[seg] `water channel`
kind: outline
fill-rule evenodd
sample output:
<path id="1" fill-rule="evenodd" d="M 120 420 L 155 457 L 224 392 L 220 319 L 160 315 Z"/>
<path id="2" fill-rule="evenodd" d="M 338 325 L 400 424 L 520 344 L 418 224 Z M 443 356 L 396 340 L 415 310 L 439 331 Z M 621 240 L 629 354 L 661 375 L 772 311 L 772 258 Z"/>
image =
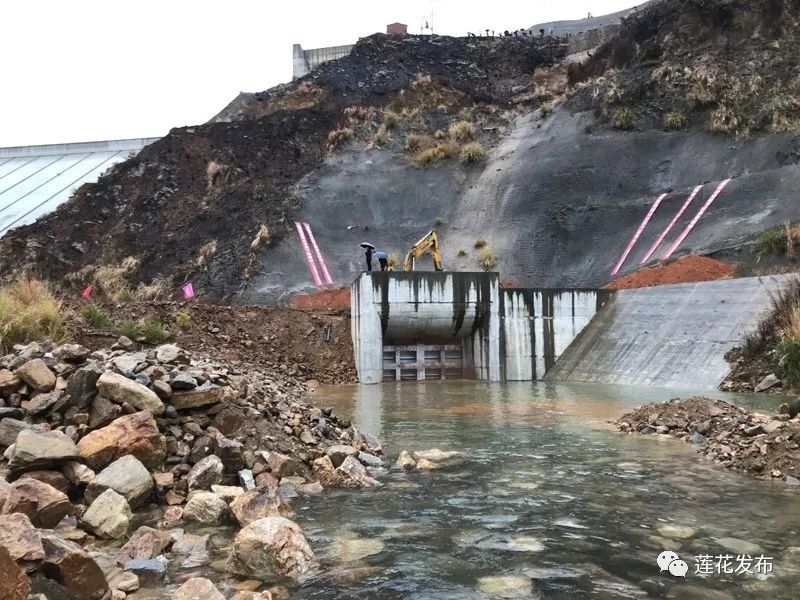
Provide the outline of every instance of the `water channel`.
<path id="1" fill-rule="evenodd" d="M 464 461 L 440 471 L 377 472 L 383 487 L 360 491 L 336 490 L 296 502 L 297 518 L 317 552 L 323 568 L 293 592 L 292 598 L 317 599 L 468 599 L 509 597 L 576 599 L 673 598 L 680 600 L 798 599 L 800 591 L 800 492 L 786 484 L 760 481 L 702 461 L 687 442 L 617 434 L 607 421 L 642 403 L 692 395 L 687 391 L 600 386 L 529 384 L 425 383 L 322 388 L 314 400 L 352 418 L 358 428 L 378 436 L 392 461 L 403 448 L 410 451 L 434 448 L 464 452 Z M 689 565 L 685 578 L 660 572 L 655 559 L 664 550 L 674 551 Z M 714 394 L 752 408 L 774 409 L 781 399 Z M 747 556 L 771 558 L 772 573 L 755 573 L 755 565 L 736 560 Z M 733 567 L 754 572 L 730 574 L 716 557 L 730 555 Z M 697 574 L 698 565 L 710 566 L 697 556 L 714 556 L 711 573 Z"/>

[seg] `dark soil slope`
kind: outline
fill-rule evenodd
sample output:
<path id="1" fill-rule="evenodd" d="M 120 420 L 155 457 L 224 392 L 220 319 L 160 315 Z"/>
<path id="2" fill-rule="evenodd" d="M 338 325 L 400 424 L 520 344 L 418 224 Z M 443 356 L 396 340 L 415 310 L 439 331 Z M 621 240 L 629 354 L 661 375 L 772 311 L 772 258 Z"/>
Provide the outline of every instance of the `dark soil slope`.
<path id="1" fill-rule="evenodd" d="M 54 280 L 69 276 L 77 287 L 92 279 L 100 268 L 118 269 L 129 256 L 123 277 L 129 284 L 158 282 L 169 288 L 191 278 L 210 297 L 226 297 L 238 291 L 246 279 L 252 244 L 278 244 L 296 204 L 291 186 L 322 163 L 328 151 L 329 135 L 344 119 L 343 109 L 352 105 L 386 105 L 418 75 L 431 75 L 441 88 L 456 90 L 464 106 L 478 100 L 503 102 L 520 82 L 528 83 L 535 67 L 550 64 L 563 53 L 563 47 L 548 41 L 507 39 L 470 41 L 451 38 L 391 38 L 378 34 L 359 42 L 349 57 L 327 64 L 301 81 L 258 95 L 244 102 L 236 120 L 174 130 L 130 160 L 120 164 L 94 184 L 83 186 L 71 201 L 38 222 L 10 232 L 0 243 L 0 272 L 7 276 L 25 269 Z M 266 225 L 269 235 L 255 240 L 261 226 Z"/>

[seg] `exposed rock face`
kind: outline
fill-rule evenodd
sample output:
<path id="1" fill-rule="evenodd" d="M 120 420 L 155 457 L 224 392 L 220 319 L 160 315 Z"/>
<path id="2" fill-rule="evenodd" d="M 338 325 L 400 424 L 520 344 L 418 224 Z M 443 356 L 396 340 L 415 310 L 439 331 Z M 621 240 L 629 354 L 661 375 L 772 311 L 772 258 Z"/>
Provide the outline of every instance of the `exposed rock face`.
<path id="1" fill-rule="evenodd" d="M 0 508 L 0 514 L 22 513 L 26 515 L 35 527 L 51 528 L 60 522 L 62 518 L 71 513 L 74 508 L 66 495 L 49 485 L 38 480 L 27 478 L 23 478 L 14 482 L 6 489 L 0 492 L 0 499 L 5 499 Z"/>
<path id="2" fill-rule="evenodd" d="M 5 515 L 0 515 L 0 546 L 6 549 L 11 555 L 14 560 L 29 561 L 38 561 L 45 557 L 39 533 L 25 514 L 19 513 Z"/>
<path id="3" fill-rule="evenodd" d="M 274 491 L 274 489 L 261 487 L 247 492 L 236 497 L 230 504 L 230 509 L 240 526 L 244 527 L 259 519 L 274 516 L 286 516 L 291 514 L 291 510 Z"/>
<path id="4" fill-rule="evenodd" d="M 42 566 L 43 570 L 47 577 L 55 580 L 81 600 L 101 600 L 109 590 L 104 573 L 91 556 L 76 544 L 62 539 L 55 534 L 43 533 L 42 540 L 45 556 Z"/>
<path id="5" fill-rule="evenodd" d="M 22 430 L 18 434 L 8 466 L 13 470 L 25 470 L 45 468 L 78 458 L 78 449 L 72 439 L 60 431 L 48 431 Z"/>
<path id="6" fill-rule="evenodd" d="M 212 492 L 200 491 L 190 493 L 190 495 L 184 509 L 183 516 L 185 520 L 196 521 L 207 524 L 219 524 L 224 520 L 228 513 L 228 505 L 216 495 Z"/>
<path id="7" fill-rule="evenodd" d="M 357 459 L 352 456 L 348 456 L 336 470 L 336 472 L 347 477 L 358 485 L 365 487 L 380 485 L 379 482 L 370 476 L 365 468 Z"/>
<path id="8" fill-rule="evenodd" d="M 23 381 L 39 392 L 50 392 L 55 388 L 56 382 L 56 377 L 43 360 L 39 358 L 28 361 L 16 370 L 16 375 L 20 377 Z"/>
<path id="9" fill-rule="evenodd" d="M 90 556 L 94 559 L 105 575 L 108 585 L 111 590 L 118 590 L 126 594 L 137 590 L 140 586 L 139 579 L 134 573 L 123 571 L 117 564 L 114 558 L 106 554 L 99 552 L 90 552 Z"/>
<path id="10" fill-rule="evenodd" d="M 14 559 L 5 547 L 0 546 L 0 600 L 27 600 L 31 590 L 30 583 L 26 574 L 16 563 Z"/>
<path id="11" fill-rule="evenodd" d="M 156 358 L 160 363 L 189 364 L 189 360 L 187 354 L 179 347 L 173 344 L 165 344 L 156 348 Z"/>
<path id="12" fill-rule="evenodd" d="M 34 416 L 42 415 L 63 406 L 61 390 L 55 390 L 45 393 L 39 393 L 30 400 L 26 409 L 29 415 Z"/>
<path id="13" fill-rule="evenodd" d="M 194 465 L 188 476 L 188 488 L 190 491 L 199 490 L 209 490 L 212 485 L 221 484 L 224 470 L 224 466 L 220 458 L 215 455 L 211 455 L 204 458 Z"/>
<path id="14" fill-rule="evenodd" d="M 267 465 L 271 473 L 277 477 L 281 478 L 282 477 L 296 475 L 299 471 L 299 464 L 294 458 L 277 452 L 270 452 L 267 461 Z"/>
<path id="15" fill-rule="evenodd" d="M 314 559 L 314 555 L 300 527 L 292 521 L 283 517 L 269 517 L 255 521 L 241 530 L 236 536 L 229 565 L 229 569 L 236 573 L 262 580 L 285 578 L 297 581 L 301 575 L 307 571 Z"/>
<path id="16" fill-rule="evenodd" d="M 407 451 L 403 450 L 399 455 L 394 465 L 394 468 L 400 470 L 409 470 L 413 469 L 416 465 L 416 463 L 409 453 Z"/>
<path id="17" fill-rule="evenodd" d="M 163 580 L 166 574 L 166 561 L 161 557 L 158 559 L 137 559 L 129 561 L 125 565 L 125 571 L 135 574 L 143 587 L 150 587 L 159 586 Z"/>
<path id="18" fill-rule="evenodd" d="M 147 410 L 119 418 L 106 427 L 93 431 L 81 439 L 77 445 L 80 456 L 88 466 L 95 470 L 102 469 L 118 457 L 128 454 L 134 456 L 149 468 L 155 468 L 162 464 L 166 456 L 166 444 L 164 436 L 159 433 L 158 427 L 152 415 Z"/>
<path id="19" fill-rule="evenodd" d="M 338 468 L 348 456 L 355 456 L 358 454 L 358 450 L 352 446 L 339 444 L 328 447 L 326 454 L 330 458 L 335 468 Z"/>
<path id="20" fill-rule="evenodd" d="M 211 581 L 204 578 L 194 577 L 189 579 L 176 590 L 175 595 L 175 600 L 225 600 L 225 598 Z"/>
<path id="21" fill-rule="evenodd" d="M 153 559 L 162 554 L 173 542 L 172 536 L 168 532 L 155 529 L 145 526 L 138 528 L 128 541 L 119 551 L 116 556 L 117 563 L 123 566 L 132 560 L 146 560 Z"/>
<path id="22" fill-rule="evenodd" d="M 182 410 L 211 405 L 220 402 L 230 389 L 207 383 L 188 391 L 173 393 L 170 399 L 171 404 L 177 409 Z"/>
<path id="23" fill-rule="evenodd" d="M 85 492 L 85 499 L 91 503 L 107 489 L 111 489 L 123 496 L 132 507 L 137 507 L 143 504 L 149 497 L 153 489 L 153 481 L 149 472 L 139 460 L 133 456 L 127 455 L 116 460 L 97 475 L 88 486 Z"/>
<path id="24" fill-rule="evenodd" d="M 0 393 L 10 392 L 15 391 L 19 386 L 22 380 L 13 372 L 5 368 L 0 370 Z"/>
<path id="25" fill-rule="evenodd" d="M 163 414 L 165 406 L 159 397 L 153 391 L 141 384 L 131 380 L 122 375 L 106 371 L 97 381 L 97 388 L 100 394 L 107 398 L 120 403 L 128 403 L 142 411 L 149 411 L 156 415 Z"/>
<path id="26" fill-rule="evenodd" d="M 84 484 L 88 484 L 95 476 L 95 472 L 85 465 L 76 461 L 67 461 L 62 467 L 62 472 L 69 482 L 71 484 L 77 486 Z"/>
<path id="27" fill-rule="evenodd" d="M 69 379 L 65 391 L 71 405 L 84 409 L 90 405 L 97 394 L 97 390 L 96 385 L 99 378 L 104 373 L 104 369 L 99 363 L 93 363 L 78 369 Z"/>
<path id="28" fill-rule="evenodd" d="M 107 489 L 94 500 L 81 518 L 90 531 L 99 537 L 117 539 L 127 533 L 132 515 L 130 507 L 125 497 L 121 495 L 112 489 Z"/>

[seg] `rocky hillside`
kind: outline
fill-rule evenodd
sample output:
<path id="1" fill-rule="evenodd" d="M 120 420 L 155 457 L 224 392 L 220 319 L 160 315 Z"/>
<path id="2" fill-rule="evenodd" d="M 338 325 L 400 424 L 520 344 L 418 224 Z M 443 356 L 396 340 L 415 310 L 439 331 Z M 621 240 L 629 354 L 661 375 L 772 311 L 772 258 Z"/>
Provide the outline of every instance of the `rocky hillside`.
<path id="1" fill-rule="evenodd" d="M 138 290 L 145 297 L 189 279 L 208 297 L 226 297 L 240 290 L 250 275 L 253 258 L 262 248 L 279 244 L 291 225 L 289 220 L 299 206 L 295 184 L 322 164 L 328 154 L 355 135 L 354 128 L 363 129 L 381 120 L 385 110 L 394 109 L 375 145 L 380 145 L 388 130 L 401 118 L 422 127 L 439 106 L 444 114 L 439 119 L 444 129 L 462 107 L 508 105 L 517 87 L 525 88 L 535 67 L 551 64 L 563 54 L 563 46 L 551 41 L 431 39 L 377 35 L 361 40 L 349 57 L 325 65 L 301 81 L 243 99 L 226 109 L 227 118 L 206 125 L 177 129 L 124 163 L 119 164 L 95 184 L 84 186 L 57 212 L 5 236 L 0 251 L 0 270 L 6 274 L 28 268 L 45 277 L 70 280 L 77 286 L 93 280 L 112 293 L 143 283 L 151 287 Z"/>
<path id="2" fill-rule="evenodd" d="M 732 180 L 673 256 L 696 253 L 740 264 L 741 275 L 794 268 L 793 255 L 774 245 L 765 253 L 765 237 L 800 218 L 800 208 L 792 199 L 800 181 L 796 63 L 798 3 L 793 0 L 662 0 L 626 16 L 616 35 L 586 55 L 566 57 L 568 40 L 557 38 L 436 38 L 371 36 L 359 42 L 349 57 L 326 64 L 301 80 L 258 94 L 241 94 L 210 124 L 175 130 L 93 185 L 81 188 L 73 200 L 39 222 L 10 233 L 0 241 L 0 270 L 7 278 L 25 268 L 80 288 L 91 280 L 111 296 L 151 297 L 173 293 L 177 284 L 191 279 L 202 296 L 271 305 L 314 289 L 291 223 L 295 218 L 311 223 L 336 285 L 346 286 L 363 267 L 358 244 L 366 239 L 400 258 L 427 229 L 437 228 L 442 236 L 446 268 L 456 270 L 497 269 L 505 279 L 520 285 L 546 287 L 605 286 L 619 257 L 656 196 L 667 195 L 622 269 L 623 276 L 643 263 L 656 264 L 721 181 Z M 673 220 L 690 192 L 700 184 L 704 187 L 649 258 L 646 251 Z"/>

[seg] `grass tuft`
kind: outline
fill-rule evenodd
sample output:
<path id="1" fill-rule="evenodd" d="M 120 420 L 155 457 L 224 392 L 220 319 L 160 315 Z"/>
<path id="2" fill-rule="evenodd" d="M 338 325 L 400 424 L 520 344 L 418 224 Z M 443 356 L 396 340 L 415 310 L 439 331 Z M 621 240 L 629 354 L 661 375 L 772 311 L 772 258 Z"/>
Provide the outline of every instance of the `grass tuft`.
<path id="1" fill-rule="evenodd" d="M 183 330 L 187 329 L 191 324 L 192 321 L 190 313 L 187 311 L 183 310 L 177 312 L 174 317 L 176 326 L 180 329 Z"/>
<path id="2" fill-rule="evenodd" d="M 665 117 L 665 124 L 666 128 L 675 131 L 683 129 L 687 126 L 688 122 L 686 116 L 682 112 L 677 111 L 668 113 Z"/>
<path id="3" fill-rule="evenodd" d="M 496 257 L 488 247 L 484 247 L 480 253 L 477 260 L 479 266 L 486 272 L 490 271 L 496 267 L 497 263 Z"/>
<path id="4" fill-rule="evenodd" d="M 96 329 L 107 330 L 113 328 L 113 322 L 105 310 L 94 304 L 89 304 L 81 309 L 81 313 L 88 325 Z"/>
<path id="5" fill-rule="evenodd" d="M 0 289 L 0 346 L 8 350 L 15 344 L 24 344 L 35 340 L 48 339 L 58 341 L 64 337 L 63 322 L 61 314 L 61 305 L 44 282 L 31 279 L 23 279 Z"/>
<path id="6" fill-rule="evenodd" d="M 636 124 L 636 116 L 632 109 L 623 106 L 615 111 L 612 117 L 612 123 L 615 128 L 623 130 L 630 130 L 634 128 Z"/>
<path id="7" fill-rule="evenodd" d="M 476 142 L 467 143 L 461 150 L 460 155 L 460 161 L 464 164 L 472 164 L 483 160 L 486 156 L 486 151 L 480 143 Z"/>
<path id="8" fill-rule="evenodd" d="M 474 245 L 475 249 L 480 249 L 485 247 L 488 246 L 488 240 L 484 237 L 480 237 L 475 240 Z"/>
<path id="9" fill-rule="evenodd" d="M 475 129 L 471 122 L 461 120 L 463 121 L 457 121 L 451 124 L 448 129 L 448 134 L 451 139 L 461 143 L 465 143 L 474 139 L 475 135 Z"/>
<path id="10" fill-rule="evenodd" d="M 143 337 L 142 327 L 135 321 L 127 319 L 119 322 L 115 327 L 115 331 L 118 335 L 123 336 L 135 341 Z"/>
<path id="11" fill-rule="evenodd" d="M 167 332 L 164 325 L 158 317 L 153 316 L 145 319 L 141 326 L 141 334 L 148 343 L 156 344 L 165 340 L 168 336 Z"/>

